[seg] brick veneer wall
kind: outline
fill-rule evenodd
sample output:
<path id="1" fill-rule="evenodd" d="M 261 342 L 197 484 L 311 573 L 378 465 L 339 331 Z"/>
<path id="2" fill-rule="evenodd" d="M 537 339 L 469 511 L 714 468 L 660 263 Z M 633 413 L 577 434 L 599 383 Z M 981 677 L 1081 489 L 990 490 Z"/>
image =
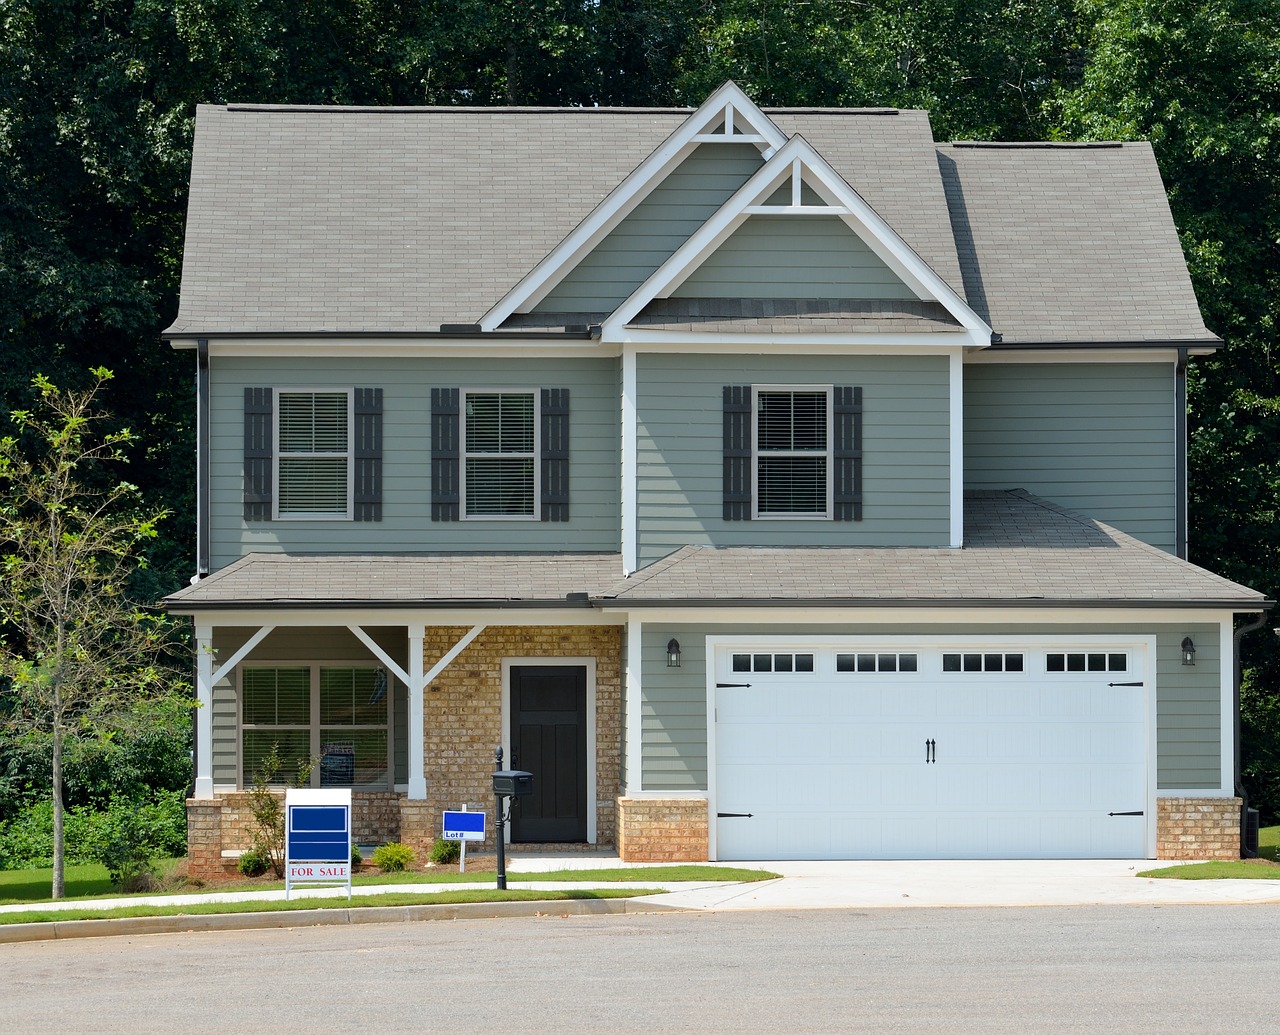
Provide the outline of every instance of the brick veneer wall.
<path id="1" fill-rule="evenodd" d="M 670 799 L 620 798 L 618 802 L 618 846 L 620 858 L 628 862 L 701 862 L 708 860 L 709 850 L 708 803 L 706 799 L 674 798 Z"/>
<path id="2" fill-rule="evenodd" d="M 609 846 L 617 845 L 615 800 L 620 792 L 622 728 L 622 673 L 621 628 L 616 626 L 508 627 L 493 626 L 483 631 L 426 690 L 424 709 L 424 748 L 431 837 L 438 836 L 441 812 L 464 805 L 488 813 L 490 836 L 482 843 L 470 843 L 468 852 L 494 852 L 494 803 L 491 780 L 494 747 L 501 742 L 502 660 L 512 658 L 595 658 L 596 742 L 594 746 L 596 802 L 597 830 L 597 844 Z M 467 632 L 467 627 L 429 627 L 424 645 L 424 663 L 428 669 Z"/>
<path id="3" fill-rule="evenodd" d="M 1157 799 L 1157 858 L 1174 860 L 1189 859 L 1240 859 L 1240 820 L 1241 798 L 1208 798 L 1164 797 Z"/>

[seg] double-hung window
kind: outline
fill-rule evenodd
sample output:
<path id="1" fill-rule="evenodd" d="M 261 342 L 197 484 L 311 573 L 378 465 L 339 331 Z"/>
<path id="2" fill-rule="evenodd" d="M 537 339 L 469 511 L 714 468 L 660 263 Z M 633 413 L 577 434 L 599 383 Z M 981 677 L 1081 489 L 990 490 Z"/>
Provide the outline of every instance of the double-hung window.
<path id="1" fill-rule="evenodd" d="M 293 784 L 301 767 L 310 767 L 311 786 L 390 788 L 391 784 L 389 678 L 385 669 L 370 665 L 305 665 L 243 666 L 240 674 L 241 762 L 242 786 L 251 786 L 263 770 L 264 763 L 274 750 L 281 764 L 271 782 Z"/>
<path id="2" fill-rule="evenodd" d="M 293 390 L 277 389 L 275 403 L 277 426 L 275 458 L 275 518 L 296 520 L 349 519 L 353 518 L 352 390 Z"/>
<path id="3" fill-rule="evenodd" d="M 539 514 L 538 443 L 538 399 L 534 391 L 463 391 L 464 426 L 462 468 L 462 491 L 465 518 L 500 519 L 537 519 Z"/>
<path id="4" fill-rule="evenodd" d="M 755 518 L 830 518 L 832 514 L 832 448 L 831 389 L 827 387 L 755 387 L 754 392 L 755 433 L 753 462 Z"/>

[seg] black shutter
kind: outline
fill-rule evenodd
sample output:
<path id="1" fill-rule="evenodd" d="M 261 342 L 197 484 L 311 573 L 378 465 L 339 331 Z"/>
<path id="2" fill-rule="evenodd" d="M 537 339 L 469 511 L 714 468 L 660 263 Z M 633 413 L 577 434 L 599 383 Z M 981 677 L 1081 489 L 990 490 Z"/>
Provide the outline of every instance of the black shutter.
<path id="1" fill-rule="evenodd" d="M 243 518 L 246 522 L 272 520 L 272 477 L 274 432 L 273 389 L 245 387 L 244 391 L 243 498 Z"/>
<path id="2" fill-rule="evenodd" d="M 382 435 L 383 393 L 381 388 L 356 388 L 354 394 L 354 520 L 359 521 L 382 521 Z"/>
<path id="3" fill-rule="evenodd" d="M 541 394 L 541 521 L 569 521 L 569 389 L 542 389 Z"/>
<path id="4" fill-rule="evenodd" d="M 833 388 L 834 432 L 834 519 L 838 521 L 862 521 L 862 422 L 863 400 L 861 387 L 837 386 Z"/>
<path id="5" fill-rule="evenodd" d="M 432 491 L 431 516 L 433 521 L 459 521 L 460 453 L 460 437 L 459 390 L 455 388 L 433 388 L 431 393 L 432 463 Z"/>
<path id="6" fill-rule="evenodd" d="M 751 465 L 752 443 L 752 386 L 724 386 L 723 391 L 723 519 L 727 521 L 750 520 L 752 511 L 752 478 Z"/>

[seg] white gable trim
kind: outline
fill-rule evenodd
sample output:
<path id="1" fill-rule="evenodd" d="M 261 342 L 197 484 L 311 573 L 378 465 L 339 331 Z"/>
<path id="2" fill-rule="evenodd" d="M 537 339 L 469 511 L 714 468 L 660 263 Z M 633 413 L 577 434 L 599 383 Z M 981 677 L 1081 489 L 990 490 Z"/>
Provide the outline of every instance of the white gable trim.
<path id="1" fill-rule="evenodd" d="M 704 143 L 751 143 L 761 149 L 766 158 L 786 143 L 786 137 L 736 84 L 729 80 L 709 96 L 671 135 L 615 188 L 567 237 L 480 319 L 482 331 L 494 331 L 513 313 L 531 311 L 602 239 L 614 230 L 695 148 Z M 726 132 L 709 132 L 723 120 Z"/>
<path id="2" fill-rule="evenodd" d="M 627 325 L 652 299 L 668 297 L 751 216 L 788 215 L 821 215 L 841 218 L 884 263 L 922 299 L 940 302 L 965 329 L 964 343 L 979 346 L 990 345 L 992 330 L 970 307 L 829 165 L 804 138 L 796 134 L 603 323 L 602 340 L 629 340 Z M 762 203 L 788 181 L 792 188 L 791 205 L 766 205 Z M 801 180 L 822 197 L 824 206 L 800 204 Z"/>

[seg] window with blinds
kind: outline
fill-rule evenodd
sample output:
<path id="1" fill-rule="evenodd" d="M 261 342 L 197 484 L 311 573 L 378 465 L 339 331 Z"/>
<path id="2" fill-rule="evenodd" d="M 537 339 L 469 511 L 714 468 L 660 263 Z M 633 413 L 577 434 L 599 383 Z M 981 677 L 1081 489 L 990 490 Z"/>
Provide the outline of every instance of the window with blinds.
<path id="1" fill-rule="evenodd" d="M 384 668 L 367 665 L 303 665 L 276 667 L 243 667 L 240 674 L 241 742 L 242 787 L 254 785 L 273 749 L 280 760 L 279 770 L 269 779 L 272 784 L 293 785 L 304 767 L 310 765 L 310 786 L 391 788 L 389 676 Z"/>
<path id="2" fill-rule="evenodd" d="M 806 517 L 827 518 L 831 517 L 831 453 L 830 388 L 786 389 L 755 389 L 755 513 L 757 517 Z"/>
<path id="3" fill-rule="evenodd" d="M 465 516 L 469 518 L 516 518 L 535 519 L 538 515 L 537 482 L 537 400 L 534 391 L 524 392 L 464 392 L 464 451 L 462 473 Z"/>
<path id="4" fill-rule="evenodd" d="M 309 519 L 351 519 L 352 478 L 350 419 L 351 395 L 350 391 L 282 391 L 277 392 L 276 516 L 280 518 Z"/>

